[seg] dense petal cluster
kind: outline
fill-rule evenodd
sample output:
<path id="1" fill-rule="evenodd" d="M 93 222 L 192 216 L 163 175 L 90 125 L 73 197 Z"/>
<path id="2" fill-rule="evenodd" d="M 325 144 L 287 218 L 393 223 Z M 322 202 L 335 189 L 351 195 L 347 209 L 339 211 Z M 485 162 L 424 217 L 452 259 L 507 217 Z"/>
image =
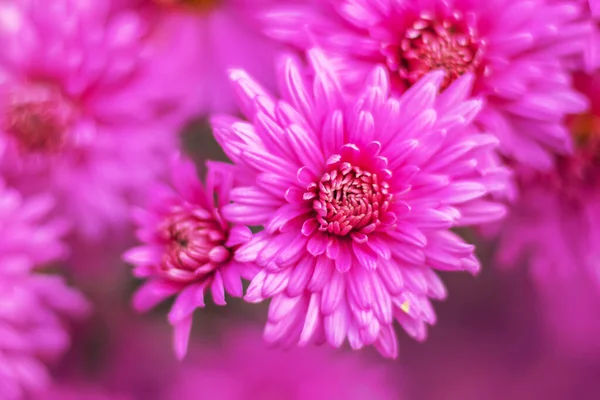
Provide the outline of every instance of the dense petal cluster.
<path id="1" fill-rule="evenodd" d="M 508 172 L 494 160 L 495 137 L 471 129 L 470 123 L 481 108 L 481 100 L 468 98 L 473 78 L 468 73 L 439 94 L 445 78 L 442 70 L 428 74 L 400 98 L 391 97 L 388 73 L 382 66 L 374 69 L 365 84 L 365 91 L 355 100 L 345 99 L 324 55 L 316 49 L 309 54 L 313 69 L 305 71 L 294 57 L 283 58 L 280 68 L 282 100 L 273 98 L 241 69 L 229 72 L 248 122 L 231 117 L 215 117 L 212 121 L 215 136 L 236 167 L 237 187 L 231 191 L 232 204 L 223 207 L 223 216 L 235 223 L 266 227 L 235 253 L 237 261 L 256 262 L 262 269 L 252 281 L 245 298 L 252 303 L 272 298 L 265 334 L 267 341 L 286 345 L 327 342 L 338 348 L 346 339 L 354 349 L 374 344 L 384 356 L 395 357 L 398 350 L 392 322 L 397 320 L 412 337 L 425 339 L 426 325 L 436 322 L 429 298 L 445 298 L 445 288 L 433 269 L 476 272 L 480 267 L 471 246 L 450 231 L 451 227 L 489 222 L 504 216 L 504 207 L 486 198 L 487 194 L 503 189 Z"/>
<path id="2" fill-rule="evenodd" d="M 0 247 L 0 338 L 0 398 L 10 400 L 24 398 L 25 393 L 41 390 L 48 384 L 48 373 L 44 363 L 54 360 L 68 348 L 70 340 L 64 322 L 66 317 L 81 317 L 87 313 L 88 305 L 79 292 L 68 287 L 60 277 L 42 273 L 39 268 L 65 256 L 65 247 L 59 242 L 66 230 L 66 225 L 59 221 L 46 220 L 47 215 L 54 204 L 48 196 L 39 196 L 25 200 L 14 190 L 5 188 L 2 183 L 0 187 L 0 236 L 2 240 Z"/>
<path id="3" fill-rule="evenodd" d="M 360 358 L 334 354 L 330 349 L 298 348 L 285 352 L 266 348 L 257 331 L 249 327 L 241 328 L 231 329 L 223 338 L 221 347 L 206 346 L 204 351 L 199 352 L 196 362 L 188 364 L 173 385 L 168 398 L 186 400 L 202 398 L 221 398 L 230 400 L 255 399 L 271 400 L 290 399 L 312 399 L 316 400 L 335 399 L 361 400 L 365 399 L 382 400 L 401 399 L 399 380 L 397 376 L 393 377 L 390 371 Z"/>
<path id="4" fill-rule="evenodd" d="M 52 192 L 58 200 L 58 211 L 73 220 L 76 231 L 96 239 L 108 226 L 119 227 L 127 221 L 128 203 L 139 196 L 149 181 L 159 175 L 164 154 L 176 146 L 175 133 L 199 102 L 191 96 L 186 74 L 195 73 L 190 66 L 189 48 L 186 44 L 173 46 L 179 39 L 177 30 L 162 30 L 149 24 L 133 10 L 115 8 L 112 0 L 85 1 L 61 0 L 43 7 L 26 0 L 17 0 L 0 3 L 0 45 L 3 49 L 0 61 L 0 145 L 7 148 L 7 155 L 0 165 L 0 170 L 9 183 L 25 193 Z M 165 76 L 173 76 L 166 88 L 163 83 Z"/>
<path id="5" fill-rule="evenodd" d="M 204 296 L 209 290 L 216 305 L 225 305 L 225 293 L 241 298 L 243 291 L 241 278 L 251 279 L 257 273 L 252 265 L 244 265 L 234 260 L 236 249 L 251 238 L 252 233 L 246 226 L 240 225 L 231 226 L 221 214 L 221 207 L 229 202 L 232 178 L 227 171 L 214 167 L 209 171 L 205 189 L 197 177 L 193 163 L 177 159 L 171 166 L 171 186 L 158 185 L 149 194 L 149 203 L 146 209 L 135 209 L 134 218 L 138 227 L 137 236 L 143 244 L 126 252 L 123 258 L 134 265 L 134 275 L 147 281 L 135 294 L 134 305 L 137 310 L 145 312 L 172 295 L 177 296 L 168 317 L 175 330 L 174 346 L 178 357 L 182 358 L 186 353 L 194 309 L 204 307 Z"/>
<path id="6" fill-rule="evenodd" d="M 316 44 L 328 52 L 332 64 L 351 91 L 360 90 L 367 75 L 375 64 L 387 65 L 396 92 L 403 92 L 430 70 L 443 69 L 446 74 L 441 89 L 461 75 L 471 71 L 475 76 L 473 94 L 485 97 L 486 102 L 477 119 L 480 125 L 500 139 L 500 148 L 505 155 L 538 169 L 551 168 L 553 152 L 567 153 L 571 146 L 565 122 L 565 115 L 584 111 L 587 103 L 571 88 L 566 59 L 583 56 L 592 27 L 577 3 L 548 0 L 506 0 L 490 1 L 468 0 L 422 0 L 410 1 L 330 0 L 325 2 L 315 1 L 305 5 L 291 5 L 278 7 L 265 15 L 266 30 L 273 37 L 306 49 Z"/>

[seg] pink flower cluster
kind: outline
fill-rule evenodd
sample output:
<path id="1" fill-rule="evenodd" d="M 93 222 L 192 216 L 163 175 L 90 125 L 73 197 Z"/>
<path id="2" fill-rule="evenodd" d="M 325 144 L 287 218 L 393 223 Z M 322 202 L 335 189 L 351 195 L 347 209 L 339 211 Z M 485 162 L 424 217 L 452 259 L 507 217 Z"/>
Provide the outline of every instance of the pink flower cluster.
<path id="1" fill-rule="evenodd" d="M 359 364 L 338 365 L 306 345 L 359 349 L 373 346 L 384 358 L 398 358 L 397 325 L 412 338 L 423 342 L 437 319 L 433 303 L 449 295 L 439 272 L 480 272 L 481 266 L 471 232 L 496 240 L 495 262 L 506 265 L 527 262 L 550 309 L 553 292 L 575 293 L 583 285 L 590 295 L 572 296 L 574 309 L 593 310 L 600 281 L 600 27 L 598 2 L 571 0 L 61 0 L 0 0 L 0 347 L 0 399 L 43 398 L 104 398 L 104 392 L 78 377 L 51 383 L 48 368 L 70 347 L 69 319 L 89 316 L 92 303 L 98 315 L 121 314 L 117 297 L 132 297 L 133 309 L 145 313 L 174 297 L 166 317 L 174 332 L 173 346 L 178 359 L 184 359 L 191 343 L 194 312 L 206 308 L 201 329 L 209 329 L 212 318 L 229 316 L 229 310 L 210 311 L 210 303 L 224 307 L 231 296 L 260 314 L 258 303 L 267 302 L 263 338 L 268 344 L 292 350 L 265 354 L 244 351 L 259 345 L 244 337 L 230 339 L 231 347 L 182 372 L 167 396 L 185 398 L 194 392 L 208 397 L 245 398 L 242 393 L 264 393 L 265 398 L 397 398 L 377 373 L 361 387 L 343 387 L 341 376 L 358 374 Z M 111 242 L 142 284 L 134 290 L 126 278 L 106 264 Z M 205 150 L 207 132 L 192 146 L 184 133 L 204 124 L 217 141 Z M 259 382 L 252 358 L 259 358 L 278 385 Z M 242 383 L 231 381 L 228 368 L 237 356 L 248 362 L 235 364 Z M 84 329 L 73 334 L 75 355 L 86 340 Z M 326 375 L 316 376 L 310 363 L 331 365 Z M 547 325 L 557 330 L 570 323 L 566 317 Z M 196 165 L 191 159 L 219 158 Z M 99 264 L 106 274 L 88 271 Z M 297 370 L 284 370 L 292 362 Z"/>

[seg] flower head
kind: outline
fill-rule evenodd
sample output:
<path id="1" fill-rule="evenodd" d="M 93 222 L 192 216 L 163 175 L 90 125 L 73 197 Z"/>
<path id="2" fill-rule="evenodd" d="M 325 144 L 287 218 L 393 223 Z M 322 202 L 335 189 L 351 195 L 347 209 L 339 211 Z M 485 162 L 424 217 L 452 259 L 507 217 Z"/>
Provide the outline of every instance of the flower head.
<path id="1" fill-rule="evenodd" d="M 206 351 L 199 353 L 196 362 L 187 365 L 172 386 L 169 398 L 188 400 L 199 398 L 226 398 L 230 400 L 255 399 L 273 400 L 280 399 L 342 399 L 357 400 L 361 399 L 388 400 L 401 398 L 398 378 L 392 380 L 392 373 L 381 365 L 373 365 L 357 357 L 350 357 L 333 353 L 328 349 L 295 349 L 286 352 L 265 348 L 257 331 L 251 328 L 238 328 L 224 337 L 222 347 L 206 346 Z"/>
<path id="2" fill-rule="evenodd" d="M 573 116 L 571 120 L 571 132 L 576 149 L 571 156 L 557 156 L 555 169 L 544 174 L 524 168 L 517 169 L 515 175 L 519 184 L 520 197 L 499 232 L 501 240 L 497 251 L 499 263 L 506 265 L 513 265 L 526 254 L 530 255 L 532 270 L 535 276 L 550 285 L 553 280 L 566 281 L 577 281 L 576 277 L 587 274 L 595 283 L 600 284 L 600 275 L 597 267 L 600 256 L 597 246 L 600 235 L 600 228 L 597 223 L 600 217 L 600 99 L 598 92 L 600 81 L 598 76 L 579 75 L 576 80 L 578 86 L 589 98 L 592 106 L 591 112 Z"/>
<path id="3" fill-rule="evenodd" d="M 440 1 L 410 1 L 331 0 L 324 2 L 309 2 L 305 5 L 278 6 L 264 15 L 266 32 L 275 38 L 307 50 L 316 44 L 324 49 L 345 85 L 352 92 L 360 91 L 365 78 L 375 65 L 385 65 L 391 77 L 393 90 L 402 93 L 430 71 L 440 69 L 445 71 L 441 91 L 463 74 L 472 73 L 475 77 L 473 95 L 485 97 L 485 104 L 478 116 L 478 125 L 499 137 L 502 153 L 536 169 L 547 169 L 551 167 L 553 153 L 567 153 L 570 149 L 570 141 L 565 122 L 565 115 L 584 111 L 586 103 L 571 87 L 565 60 L 582 55 L 588 42 L 591 25 L 577 5 L 570 2 L 515 0 L 484 1 L 462 0 Z"/>
<path id="4" fill-rule="evenodd" d="M 53 205 L 51 198 L 45 195 L 23 200 L 20 194 L 0 183 L 0 197 L 2 201 L 0 208 L 0 233 L 3 239 L 0 248 L 0 321 L 2 340 L 0 344 L 0 398 L 10 400 L 23 398 L 27 393 L 43 390 L 50 378 L 45 364 L 58 358 L 69 347 L 69 337 L 64 322 L 67 317 L 81 317 L 87 313 L 88 305 L 80 293 L 68 287 L 60 277 L 39 272 L 44 265 L 56 261 L 65 255 L 65 246 L 59 241 L 66 231 L 66 224 L 57 220 L 48 220 L 47 216 Z"/>
<path id="5" fill-rule="evenodd" d="M 493 150 L 497 142 L 494 137 L 471 129 L 469 124 L 481 108 L 481 100 L 468 98 L 472 76 L 466 74 L 439 95 L 439 89 L 444 80 L 444 72 L 429 73 L 399 99 L 391 97 L 387 70 L 376 67 L 366 82 L 364 92 L 354 101 L 345 100 L 323 54 L 315 49 L 310 54 L 314 70 L 305 72 L 293 57 L 284 58 L 280 69 L 282 100 L 274 99 L 243 71 L 233 70 L 230 75 L 248 122 L 229 117 L 213 118 L 215 136 L 237 168 L 237 187 L 231 191 L 232 204 L 223 207 L 223 215 L 232 222 L 250 225 L 264 225 L 265 229 L 238 250 L 235 257 L 239 261 L 255 261 L 263 268 L 252 281 L 245 298 L 253 303 L 272 298 L 265 334 L 267 341 L 286 344 L 327 342 L 338 348 L 346 338 L 354 349 L 373 344 L 386 356 L 396 357 L 396 340 L 392 326 L 394 318 L 415 338 L 424 339 L 427 323 L 435 323 L 435 317 L 428 298 L 444 298 L 446 289 L 432 269 L 477 271 L 479 267 L 471 246 L 448 230 L 453 226 L 482 223 L 502 217 L 505 208 L 483 198 L 492 191 L 502 190 L 507 172 L 494 161 Z"/>
<path id="6" fill-rule="evenodd" d="M 252 265 L 244 265 L 234 260 L 236 249 L 251 238 L 251 232 L 247 227 L 239 225 L 232 226 L 221 216 L 221 207 L 229 201 L 229 192 L 232 178 L 227 171 L 214 167 L 210 169 L 205 189 L 196 176 L 194 166 L 190 161 L 175 160 L 171 166 L 172 187 L 158 184 L 148 196 L 151 200 L 146 210 L 137 209 L 134 218 L 138 226 L 138 237 L 144 244 L 125 253 L 124 259 L 134 265 L 134 275 L 148 281 L 137 292 L 134 299 L 134 307 L 140 311 L 147 311 L 171 295 L 178 295 L 169 315 L 169 320 L 175 330 L 175 350 L 178 357 L 182 358 L 186 352 L 192 321 L 192 314 L 195 309 L 204 307 L 204 296 L 209 290 L 216 305 L 225 305 L 225 292 L 240 298 L 243 293 L 241 278 L 251 279 L 256 274 Z M 214 195 L 218 198 L 214 204 Z"/>
<path id="7" fill-rule="evenodd" d="M 170 46 L 179 41 L 177 29 L 167 32 L 151 26 L 138 14 L 129 9 L 117 9 L 110 0 L 88 2 L 61 0 L 46 8 L 35 7 L 25 0 L 0 3 L 0 45 L 3 49 L 0 65 L 0 146 L 7 149 L 6 156 L 0 165 L 0 170 L 10 184 L 25 193 L 51 192 L 59 202 L 56 212 L 71 218 L 76 232 L 95 239 L 109 227 L 121 227 L 126 220 L 129 203 L 135 200 L 148 182 L 160 174 L 160 160 L 165 158 L 165 149 L 172 149 L 176 146 L 175 133 L 199 104 L 185 92 L 190 90 L 186 77 L 190 69 L 187 46 Z M 174 77 L 165 88 L 165 76 Z"/>

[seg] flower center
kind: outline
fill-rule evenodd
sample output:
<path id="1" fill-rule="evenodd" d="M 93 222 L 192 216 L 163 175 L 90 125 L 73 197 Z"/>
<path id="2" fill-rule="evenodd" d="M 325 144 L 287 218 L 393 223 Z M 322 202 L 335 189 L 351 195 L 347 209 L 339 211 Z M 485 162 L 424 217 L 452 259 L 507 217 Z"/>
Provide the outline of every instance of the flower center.
<path id="1" fill-rule="evenodd" d="M 203 210 L 178 210 L 170 215 L 164 222 L 160 233 L 163 240 L 166 245 L 166 249 L 161 267 L 168 276 L 177 280 L 186 281 L 200 279 L 216 270 L 220 264 L 230 260 L 231 252 L 225 245 L 227 235 L 222 226 L 217 220 Z"/>
<path id="2" fill-rule="evenodd" d="M 10 136 L 14 138 L 21 151 L 25 153 L 54 153 L 59 151 L 65 143 L 68 129 L 73 117 L 73 110 L 60 94 L 52 90 L 42 89 L 38 90 L 34 88 L 23 95 L 15 95 L 10 98 L 7 106 L 5 119 L 3 124 L 5 132 Z"/>
<path id="3" fill-rule="evenodd" d="M 316 212 L 319 225 L 319 230 L 341 236 L 347 235 L 353 231 L 359 231 L 365 233 L 369 233 L 375 230 L 381 223 L 380 217 L 387 211 L 393 196 L 389 191 L 389 185 L 385 182 L 380 182 L 377 174 L 373 174 L 347 162 L 342 162 L 335 166 L 328 172 L 324 174 L 318 184 L 314 183 L 309 186 L 305 198 L 313 198 L 313 208 Z"/>
<path id="4" fill-rule="evenodd" d="M 464 24 L 458 16 L 441 20 L 435 20 L 428 16 L 421 16 L 406 32 L 400 43 L 399 47 L 384 49 L 390 69 L 397 74 L 408 88 L 419 80 L 422 76 L 433 70 L 442 69 L 447 73 L 441 87 L 443 90 L 456 79 L 467 72 L 474 71 L 481 62 L 482 43 L 476 36 L 473 31 Z"/>
<path id="5" fill-rule="evenodd" d="M 158 5 L 172 6 L 191 10 L 195 10 L 199 11 L 211 9 L 218 4 L 219 0 L 154 0 Z"/>

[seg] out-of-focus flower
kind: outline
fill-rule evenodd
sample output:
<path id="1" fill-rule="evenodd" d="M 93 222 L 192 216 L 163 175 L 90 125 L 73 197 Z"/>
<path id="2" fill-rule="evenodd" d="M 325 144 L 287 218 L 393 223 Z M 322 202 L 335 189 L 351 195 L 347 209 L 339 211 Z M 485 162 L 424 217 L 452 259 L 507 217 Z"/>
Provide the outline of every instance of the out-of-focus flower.
<path id="1" fill-rule="evenodd" d="M 54 360 L 69 347 L 69 336 L 63 321 L 65 317 L 82 317 L 88 312 L 88 305 L 80 293 L 68 287 L 60 277 L 43 273 L 38 269 L 45 264 L 55 261 L 66 252 L 59 240 L 66 230 L 65 224 L 58 221 L 47 221 L 46 217 L 53 204 L 48 196 L 40 196 L 23 201 L 19 193 L 0 184 L 0 235 L 2 239 L 0 249 L 0 398 L 8 400 L 23 398 L 27 392 L 41 390 L 48 384 L 49 376 L 44 363 Z"/>
<path id="2" fill-rule="evenodd" d="M 320 348 L 308 348 L 285 351 L 265 348 L 257 331 L 250 328 L 238 328 L 224 336 L 222 347 L 206 346 L 206 351 L 200 352 L 196 363 L 189 363 L 175 382 L 169 399 L 191 400 L 201 398 L 215 398 L 227 400 L 257 399 L 268 400 L 288 399 L 292 400 L 309 399 L 387 400 L 402 398 L 397 372 L 393 378 L 390 370 L 386 370 L 384 365 L 375 365 L 357 357 L 350 357 L 334 353 L 330 349 Z"/>
<path id="3" fill-rule="evenodd" d="M 47 3 L 27 0 L 0 1 L 0 45 L 3 49 L 0 59 L 0 144 L 8 149 L 0 168 L 10 185 L 18 187 L 23 193 L 53 192 L 59 206 L 57 210 L 73 220 L 75 231 L 95 239 L 109 227 L 121 227 L 127 219 L 128 205 L 160 171 L 164 154 L 176 146 L 176 132 L 193 109 L 198 108 L 197 99 L 189 100 L 189 76 L 195 73 L 190 65 L 188 42 L 180 43 L 177 29 L 167 32 L 154 27 L 133 11 L 115 9 L 111 0 L 86 1 L 62 0 Z"/>
<path id="4" fill-rule="evenodd" d="M 493 162 L 493 152 L 498 139 L 469 127 L 481 106 L 481 100 L 467 98 L 472 84 L 471 74 L 465 76 L 439 94 L 445 75 L 439 71 L 427 75 L 399 99 L 391 98 L 387 71 L 382 67 L 375 68 L 365 84 L 364 93 L 355 101 L 346 103 L 322 53 L 316 50 L 309 53 L 314 70 L 306 74 L 292 57 L 283 58 L 279 72 L 283 101 L 273 98 L 242 70 L 232 70 L 230 76 L 249 123 L 230 117 L 217 117 L 212 120 L 215 136 L 237 168 L 238 186 L 230 193 L 233 203 L 224 207 L 223 214 L 229 221 L 249 225 L 264 225 L 265 229 L 236 252 L 237 261 L 255 261 L 263 268 L 253 280 L 246 295 L 247 301 L 258 302 L 272 297 L 265 335 L 267 341 L 287 345 L 326 342 L 337 348 L 347 339 L 354 349 L 374 344 L 384 356 L 397 356 L 397 343 L 392 324 L 396 319 L 412 337 L 421 340 L 426 337 L 426 324 L 435 323 L 435 315 L 428 298 L 442 299 L 446 294 L 444 286 L 433 269 L 476 272 L 480 265 L 473 253 L 474 248 L 448 229 L 455 226 L 484 223 L 503 217 L 505 207 L 482 198 L 491 192 L 502 189 L 506 171 Z"/>
<path id="5" fill-rule="evenodd" d="M 261 26 L 256 17 L 260 11 L 282 1 L 278 0 L 120 0 L 121 3 L 135 4 L 145 11 L 149 22 L 167 31 L 174 29 L 185 30 L 185 37 L 181 38 L 194 47 L 193 53 L 195 57 L 193 64 L 195 75 L 189 79 L 188 84 L 197 94 L 201 102 L 198 112 L 203 116 L 215 112 L 235 112 L 237 108 L 227 77 L 226 70 L 233 67 L 244 68 L 256 76 L 261 82 L 271 88 L 275 84 L 273 67 L 276 53 L 283 47 L 278 42 L 262 34 Z M 299 2 L 303 0 L 285 0 L 289 2 Z"/>
<path id="6" fill-rule="evenodd" d="M 468 0 L 434 1 L 412 1 L 330 0 L 303 6 L 278 7 L 265 15 L 266 30 L 273 37 L 305 49 L 317 44 L 328 52 L 334 66 L 350 90 L 362 87 L 365 77 L 376 63 L 386 65 L 391 75 L 394 89 L 400 93 L 413 85 L 430 70 L 440 68 L 446 71 L 441 90 L 464 73 L 471 72 L 476 76 L 473 94 L 485 97 L 485 105 L 476 120 L 485 130 L 494 133 L 500 140 L 502 153 L 536 169 L 550 169 L 554 152 L 565 153 L 570 149 L 570 138 L 564 122 L 565 115 L 584 111 L 587 103 L 572 89 L 564 60 L 576 55 L 582 57 L 592 26 L 582 17 L 580 7 L 570 2 L 558 2 L 551 0 L 506 0 L 490 1 Z"/>
<path id="7" fill-rule="evenodd" d="M 256 274 L 255 267 L 237 262 L 233 259 L 237 249 L 252 237 L 252 233 L 246 226 L 238 225 L 231 226 L 221 214 L 221 208 L 230 201 L 230 189 L 233 178 L 228 172 L 215 167 L 209 170 L 205 189 L 197 177 L 193 163 L 176 159 L 171 166 L 171 181 L 173 188 L 158 184 L 148 195 L 150 201 L 147 209 L 135 209 L 134 218 L 138 227 L 137 236 L 144 244 L 125 252 L 124 259 L 134 265 L 134 275 L 147 281 L 135 294 L 134 305 L 137 310 L 146 311 L 170 296 L 177 295 L 168 317 L 175 330 L 174 346 L 177 356 L 182 359 L 186 353 L 194 309 L 204 307 L 204 294 L 210 290 L 214 303 L 225 306 L 225 292 L 240 298 L 243 293 L 241 278 L 250 279 Z"/>
<path id="8" fill-rule="evenodd" d="M 569 279 L 570 275 L 578 275 L 583 271 L 600 286 L 600 250 L 598 246 L 600 238 L 600 148 L 600 77 L 579 76 L 577 80 L 578 87 L 591 98 L 591 113 L 574 116 L 571 121 L 571 128 L 576 150 L 571 157 L 558 157 L 555 171 L 541 174 L 522 168 L 516 172 L 520 186 L 520 199 L 513 205 L 511 214 L 504 223 L 500 235 L 500 242 L 497 252 L 499 263 L 507 265 L 515 265 L 525 254 L 530 257 L 532 271 L 537 278 L 547 281 Z"/>
<path id="9" fill-rule="evenodd" d="M 581 75 L 576 78 L 577 85 L 591 100 L 591 113 L 573 116 L 570 127 L 577 147 L 572 157 L 558 157 L 556 170 L 550 173 L 542 174 L 518 168 L 517 175 L 521 194 L 519 200 L 514 204 L 510 215 L 502 224 L 499 232 L 500 240 L 496 250 L 498 263 L 505 266 L 516 266 L 524 259 L 528 261 L 543 305 L 551 336 L 561 349 L 580 355 L 599 355 L 597 341 L 600 325 L 592 315 L 600 304 L 600 195 L 600 94 L 600 76 L 589 76 Z"/>

